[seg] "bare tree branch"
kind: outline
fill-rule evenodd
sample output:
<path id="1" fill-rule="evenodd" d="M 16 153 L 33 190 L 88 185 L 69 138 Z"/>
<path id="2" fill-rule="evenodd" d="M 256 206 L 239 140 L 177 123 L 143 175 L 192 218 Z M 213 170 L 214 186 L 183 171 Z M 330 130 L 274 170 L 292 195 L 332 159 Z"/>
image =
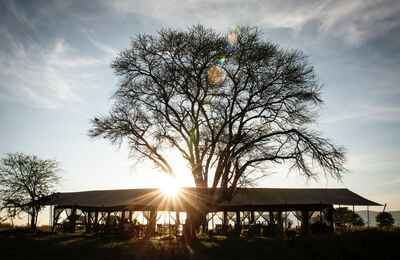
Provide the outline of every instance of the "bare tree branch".
<path id="1" fill-rule="evenodd" d="M 221 187 L 227 192 L 223 199 L 230 199 L 237 186 L 249 184 L 255 179 L 264 177 L 270 164 L 288 163 L 309 178 L 322 173 L 339 178 L 344 171 L 344 151 L 312 129 L 312 123 L 316 120 L 318 107 L 321 103 L 320 88 L 313 68 L 301 51 L 281 49 L 277 44 L 262 40 L 259 30 L 243 26 L 238 33 L 237 43 L 230 43 L 224 35 L 198 25 L 183 31 L 168 29 L 160 31 L 157 36 L 143 34 L 133 39 L 129 48 L 122 50 L 111 65 L 120 80 L 120 85 L 114 96 L 114 104 L 109 115 L 95 118 L 92 122 L 93 126 L 89 133 L 93 137 L 103 137 L 116 144 L 126 141 L 131 150 L 139 156 L 150 160 L 163 171 L 173 174 L 173 167 L 164 154 L 169 149 L 177 149 L 190 166 L 196 185 L 200 187 Z M 208 72 L 212 69 L 225 77 L 217 84 L 209 79 Z"/>

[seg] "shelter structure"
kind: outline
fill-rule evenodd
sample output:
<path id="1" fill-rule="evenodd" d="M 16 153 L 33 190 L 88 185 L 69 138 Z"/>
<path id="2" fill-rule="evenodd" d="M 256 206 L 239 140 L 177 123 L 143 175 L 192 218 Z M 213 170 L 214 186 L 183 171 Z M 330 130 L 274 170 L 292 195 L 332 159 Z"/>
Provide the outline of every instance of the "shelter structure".
<path id="1" fill-rule="evenodd" d="M 194 210 L 200 210 L 208 212 L 203 224 L 203 230 L 218 232 L 261 232 L 271 234 L 278 234 L 290 227 L 289 217 L 291 213 L 301 224 L 301 231 L 306 234 L 309 230 L 310 220 L 313 215 L 328 226 L 330 230 L 334 230 L 333 217 L 334 205 L 361 206 L 380 206 L 380 204 L 365 198 L 347 189 L 294 189 L 272 188 L 237 188 L 231 201 L 215 202 L 212 196 L 218 196 L 219 189 L 201 188 L 183 188 L 174 196 L 169 196 L 159 189 L 148 189 L 104 190 L 55 193 L 40 200 L 41 205 L 51 205 L 51 217 L 53 230 L 73 231 L 80 229 L 90 232 L 105 232 L 115 230 L 122 230 L 134 233 L 138 236 L 148 236 L 165 233 L 178 235 L 182 233 L 188 213 Z M 160 223 L 161 218 L 164 222 Z"/>

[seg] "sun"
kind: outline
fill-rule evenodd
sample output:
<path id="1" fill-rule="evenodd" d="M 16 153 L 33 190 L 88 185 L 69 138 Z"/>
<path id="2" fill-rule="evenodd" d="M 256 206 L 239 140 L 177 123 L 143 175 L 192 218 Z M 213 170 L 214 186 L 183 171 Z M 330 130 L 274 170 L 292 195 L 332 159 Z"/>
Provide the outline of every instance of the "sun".
<path id="1" fill-rule="evenodd" d="M 176 177 L 165 175 L 164 174 L 163 178 L 160 178 L 158 185 L 161 191 L 166 195 L 173 198 L 178 196 L 181 186 L 180 186 L 178 181 L 177 181 Z"/>

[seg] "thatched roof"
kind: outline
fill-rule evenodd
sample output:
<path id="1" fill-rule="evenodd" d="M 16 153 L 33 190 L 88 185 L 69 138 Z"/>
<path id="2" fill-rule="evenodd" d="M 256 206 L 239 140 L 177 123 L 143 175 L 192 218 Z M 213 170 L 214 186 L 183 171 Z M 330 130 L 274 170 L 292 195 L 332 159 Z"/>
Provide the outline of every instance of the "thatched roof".
<path id="1" fill-rule="evenodd" d="M 42 200 L 42 204 L 64 207 L 86 207 L 90 208 L 95 207 L 109 208 L 126 207 L 132 209 L 137 209 L 156 208 L 160 210 L 176 209 L 183 210 L 189 205 L 195 207 L 208 203 L 207 197 L 209 193 L 210 189 L 183 188 L 176 198 L 169 197 L 158 189 L 137 189 L 115 190 L 104 190 L 56 193 Z M 298 206 L 317 205 L 352 205 L 379 206 L 380 204 L 369 200 L 347 189 L 292 189 L 270 188 L 240 188 L 236 192 L 232 200 L 228 202 L 220 202 L 211 206 L 217 209 L 257 209 L 275 208 L 279 207 L 284 208 L 297 208 Z"/>

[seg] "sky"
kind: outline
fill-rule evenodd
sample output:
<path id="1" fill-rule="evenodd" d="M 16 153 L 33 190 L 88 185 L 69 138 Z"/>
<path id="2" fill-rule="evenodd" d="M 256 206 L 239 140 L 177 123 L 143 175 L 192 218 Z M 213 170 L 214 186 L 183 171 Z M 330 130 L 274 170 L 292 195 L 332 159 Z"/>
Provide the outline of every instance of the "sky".
<path id="1" fill-rule="evenodd" d="M 389 209 L 400 209 L 400 91 L 400 1 L 365 0 L 311 1 L 299 0 L 261 1 L 208 1 L 152 1 L 106 1 L 18 1 L 0 0 L 0 156 L 15 152 L 35 154 L 42 158 L 54 159 L 60 162 L 62 180 L 57 187 L 57 191 L 73 191 L 103 189 L 115 189 L 156 186 L 165 177 L 149 164 L 133 160 L 125 147 L 112 146 L 105 140 L 93 140 L 88 137 L 89 120 L 99 114 L 107 113 L 111 105 L 111 97 L 118 86 L 118 80 L 109 65 L 119 51 L 129 46 L 130 39 L 141 33 L 155 34 L 160 28 L 170 27 L 183 30 L 192 25 L 202 24 L 225 34 L 236 25 L 258 26 L 265 39 L 279 44 L 284 48 L 303 50 L 314 66 L 321 84 L 324 103 L 321 107 L 319 119 L 315 127 L 337 144 L 345 147 L 347 154 L 346 166 L 349 170 L 340 181 L 323 176 L 316 180 L 309 180 L 295 173 L 289 173 L 283 168 L 272 169 L 271 175 L 259 181 L 258 187 L 344 187 L 380 203 L 387 203 Z M 190 174 L 176 154 L 172 156 L 183 185 L 193 185 Z"/>

